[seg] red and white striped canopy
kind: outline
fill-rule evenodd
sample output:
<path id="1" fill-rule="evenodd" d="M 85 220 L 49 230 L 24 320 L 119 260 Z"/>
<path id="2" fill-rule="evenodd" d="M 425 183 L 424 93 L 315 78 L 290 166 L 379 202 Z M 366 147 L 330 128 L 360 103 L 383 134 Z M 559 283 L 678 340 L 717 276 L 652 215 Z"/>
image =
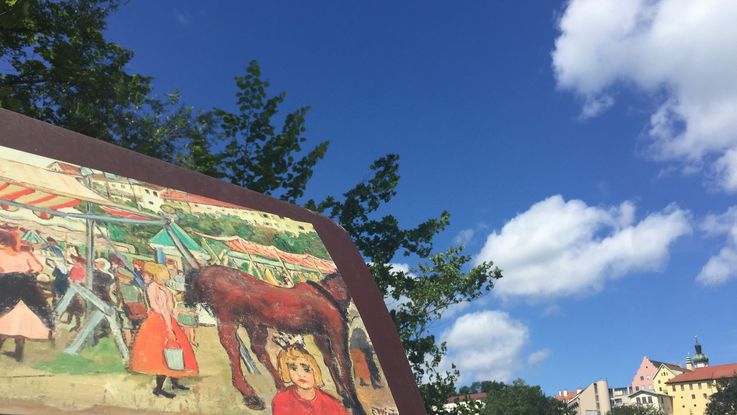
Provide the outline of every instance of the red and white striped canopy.
<path id="1" fill-rule="evenodd" d="M 258 244 L 239 237 L 216 237 L 198 232 L 194 232 L 199 236 L 210 239 L 221 241 L 231 249 L 238 252 L 264 257 L 307 268 L 316 269 L 325 275 L 337 272 L 337 268 L 333 262 L 326 260 L 307 254 L 296 254 L 285 252 L 273 246 L 267 246 Z"/>
<path id="2" fill-rule="evenodd" d="M 54 211 L 75 206 L 83 202 L 90 202 L 96 204 L 112 215 L 142 219 L 151 218 L 144 214 L 136 212 L 130 208 L 122 206 L 99 195 L 81 183 L 76 176 L 55 172 L 39 167 L 10 160 L 2 159 L 0 163 L 0 208 L 7 211 L 16 211 L 18 207 L 3 203 L 3 201 L 13 202 L 31 207 L 41 208 Z M 50 213 L 34 210 L 37 216 L 44 219 L 52 217 Z"/>

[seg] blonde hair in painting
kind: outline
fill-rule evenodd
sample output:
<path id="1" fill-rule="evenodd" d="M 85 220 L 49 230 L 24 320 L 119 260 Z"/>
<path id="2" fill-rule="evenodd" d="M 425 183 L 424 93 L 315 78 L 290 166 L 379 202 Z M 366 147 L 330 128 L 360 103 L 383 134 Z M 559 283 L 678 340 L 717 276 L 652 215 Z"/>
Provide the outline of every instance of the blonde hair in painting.
<path id="1" fill-rule="evenodd" d="M 314 357 L 304 349 L 300 347 L 291 346 L 280 351 L 277 356 L 278 367 L 281 378 L 285 383 L 291 383 L 289 368 L 289 364 L 294 362 L 299 358 L 304 358 L 310 366 L 315 379 L 316 386 L 320 387 L 324 386 L 321 371 Z"/>
<path id="2" fill-rule="evenodd" d="M 159 264 L 151 262 L 146 262 L 143 267 L 143 272 L 150 274 L 154 281 L 160 284 L 163 284 L 171 278 L 170 270 L 163 264 Z"/>

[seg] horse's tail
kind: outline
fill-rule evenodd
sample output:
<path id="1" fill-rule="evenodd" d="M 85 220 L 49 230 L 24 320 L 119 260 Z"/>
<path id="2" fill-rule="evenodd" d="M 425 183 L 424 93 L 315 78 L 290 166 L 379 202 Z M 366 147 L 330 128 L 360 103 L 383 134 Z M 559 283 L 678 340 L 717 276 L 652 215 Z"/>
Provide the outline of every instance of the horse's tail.
<path id="1" fill-rule="evenodd" d="M 184 298 L 186 306 L 192 307 L 201 300 L 198 298 L 197 291 L 195 285 L 195 281 L 201 270 L 192 268 L 187 271 L 185 275 L 185 291 Z"/>

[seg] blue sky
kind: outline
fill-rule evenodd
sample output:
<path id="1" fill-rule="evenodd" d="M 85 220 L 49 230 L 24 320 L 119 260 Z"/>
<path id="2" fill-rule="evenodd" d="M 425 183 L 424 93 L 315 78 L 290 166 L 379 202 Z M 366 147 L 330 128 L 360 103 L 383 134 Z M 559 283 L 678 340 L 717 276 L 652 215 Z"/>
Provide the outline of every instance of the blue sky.
<path id="1" fill-rule="evenodd" d="M 286 110 L 309 104 L 308 135 L 313 143 L 331 140 L 330 152 L 315 174 L 309 197 L 340 193 L 367 176 L 369 163 L 387 152 L 400 153 L 402 180 L 390 210 L 408 227 L 448 209 L 453 224 L 437 240 L 439 250 L 461 240 L 477 261 L 493 259 L 506 275 L 489 296 L 454 309 L 432 329 L 449 344 L 449 356 L 462 370 L 462 383 L 491 378 L 506 381 L 521 377 L 551 394 L 605 378 L 614 386 L 628 385 L 643 355 L 670 362 L 683 362 L 697 334 L 713 364 L 737 362 L 737 300 L 737 207 L 732 211 L 737 179 L 737 55 L 730 52 L 737 37 L 737 6 L 728 0 L 575 0 L 527 2 L 337 2 L 255 2 L 133 1 L 110 18 L 108 37 L 137 53 L 129 69 L 154 77 L 158 92 L 179 88 L 186 102 L 203 107 L 233 108 L 234 76 L 242 74 L 249 60 L 257 59 L 274 92 L 288 91 Z"/>

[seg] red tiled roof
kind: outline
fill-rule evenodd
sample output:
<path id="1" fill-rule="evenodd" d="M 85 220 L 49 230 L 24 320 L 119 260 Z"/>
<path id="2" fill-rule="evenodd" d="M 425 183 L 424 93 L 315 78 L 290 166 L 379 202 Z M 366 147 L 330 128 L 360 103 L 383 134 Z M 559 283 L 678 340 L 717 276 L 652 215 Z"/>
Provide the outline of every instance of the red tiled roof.
<path id="1" fill-rule="evenodd" d="M 224 207 L 236 209 L 247 209 L 247 208 L 233 204 L 206 197 L 175 190 L 169 189 L 161 194 L 161 199 L 166 199 L 191 203 L 205 204 L 208 205 Z"/>
<path id="2" fill-rule="evenodd" d="M 58 171 L 63 173 L 70 174 L 74 174 L 79 175 L 81 170 L 81 168 L 80 167 L 58 161 L 53 163 L 48 167 L 51 167 L 55 165 L 58 169 Z"/>
<path id="3" fill-rule="evenodd" d="M 576 392 L 571 391 L 564 395 L 558 395 L 554 396 L 554 399 L 561 401 L 566 403 L 571 400 L 577 395 Z"/>
<path id="4" fill-rule="evenodd" d="M 661 363 L 670 369 L 674 371 L 685 372 L 689 372 L 690 370 L 684 367 L 679 366 L 679 365 L 667 363 Z"/>
<path id="5" fill-rule="evenodd" d="M 673 378 L 665 383 L 670 384 L 698 381 L 711 380 L 732 377 L 737 377 L 737 363 L 729 364 L 697 368 L 690 372 L 686 372 Z"/>
<path id="6" fill-rule="evenodd" d="M 479 392 L 481 393 L 477 393 L 466 395 L 453 396 L 449 398 L 448 399 L 447 403 L 453 403 L 457 401 L 476 400 L 485 400 L 487 396 L 487 392 Z"/>
<path id="7" fill-rule="evenodd" d="M 654 366 L 657 370 L 661 365 L 665 365 L 668 367 L 672 369 L 679 370 L 685 370 L 685 368 L 683 368 L 676 364 L 665 362 L 653 360 L 649 360 Z"/>

